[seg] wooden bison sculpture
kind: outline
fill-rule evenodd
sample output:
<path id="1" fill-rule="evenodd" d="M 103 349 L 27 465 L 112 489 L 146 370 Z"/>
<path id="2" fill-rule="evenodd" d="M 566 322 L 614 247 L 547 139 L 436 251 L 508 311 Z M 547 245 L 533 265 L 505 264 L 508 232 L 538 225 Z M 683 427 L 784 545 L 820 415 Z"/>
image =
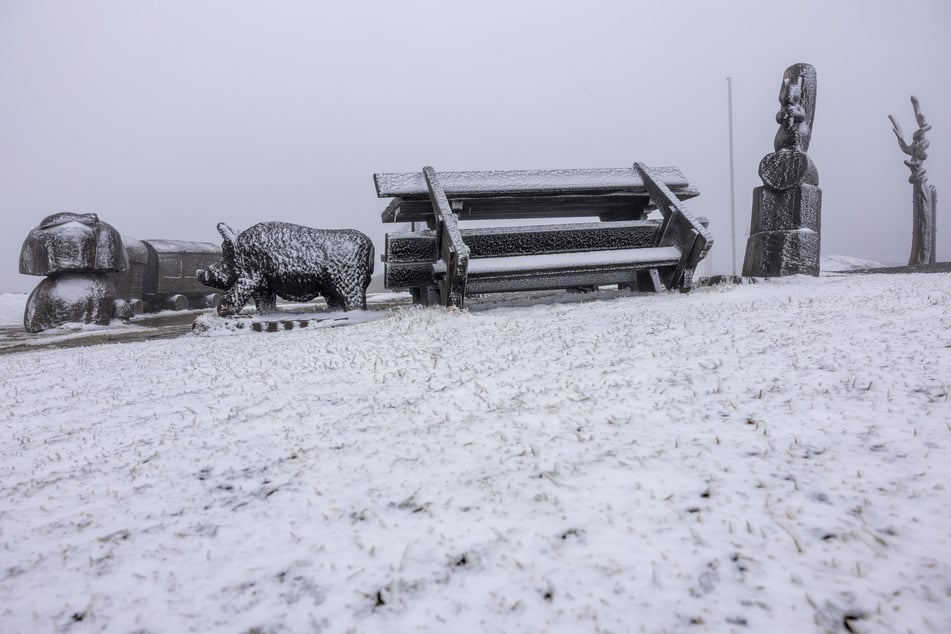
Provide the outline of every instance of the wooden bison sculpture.
<path id="1" fill-rule="evenodd" d="M 261 222 L 238 234 L 224 222 L 216 225 L 223 239 L 221 261 L 195 273 L 199 280 L 206 285 L 227 291 L 216 309 L 221 316 L 236 315 L 252 297 L 259 312 L 267 313 L 275 311 L 277 297 L 296 302 L 306 302 L 318 296 L 324 297 L 329 308 L 347 310 L 366 307 L 366 292 L 374 267 L 374 248 L 371 240 L 360 231 L 317 229 L 284 222 Z"/>

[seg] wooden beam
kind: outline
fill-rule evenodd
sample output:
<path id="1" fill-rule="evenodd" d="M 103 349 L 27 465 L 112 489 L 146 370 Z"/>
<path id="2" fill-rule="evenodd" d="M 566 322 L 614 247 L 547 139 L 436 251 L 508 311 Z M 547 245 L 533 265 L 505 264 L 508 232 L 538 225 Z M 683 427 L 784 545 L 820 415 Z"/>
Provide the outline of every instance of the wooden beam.
<path id="1" fill-rule="evenodd" d="M 401 222 L 397 219 L 400 214 L 401 199 L 397 197 L 391 200 L 381 215 L 382 222 L 386 223 Z"/>
<path id="2" fill-rule="evenodd" d="M 649 268 L 665 265 L 671 265 L 679 261 L 681 253 L 677 247 L 669 246 L 589 252 L 558 253 L 539 255 L 521 255 L 474 259 L 470 262 L 469 273 L 473 276 L 520 274 L 536 272 L 550 272 L 591 270 L 615 268 Z"/>
<path id="3" fill-rule="evenodd" d="M 474 259 L 470 264 L 468 287 L 473 293 L 488 292 L 537 290 L 617 284 L 627 286 L 637 284 L 638 272 L 658 268 L 663 270 L 674 268 L 682 255 L 678 248 L 671 246 L 623 250 L 537 255 Z"/>
<path id="4" fill-rule="evenodd" d="M 591 217 L 614 220 L 634 220 L 642 218 L 647 212 L 650 199 L 646 192 L 642 194 L 584 195 L 570 196 L 566 195 L 550 196 L 451 199 L 451 205 L 459 220 L 480 220 Z M 436 214 L 429 199 L 405 200 L 401 198 L 393 198 L 400 203 L 396 206 L 391 202 L 382 216 L 384 222 L 416 222 L 429 220 Z M 680 198 L 696 196 L 696 189 L 689 192 L 677 192 Z"/>
<path id="5" fill-rule="evenodd" d="M 436 212 L 437 230 L 437 250 L 440 255 L 440 262 L 446 267 L 440 281 L 441 301 L 446 306 L 455 306 L 462 308 L 464 303 L 469 256 L 469 251 L 460 234 L 456 215 L 452 210 L 441 183 L 433 167 L 427 165 L 422 171 L 433 207 Z M 434 272 L 439 273 L 438 269 L 434 267 Z"/>
<path id="6" fill-rule="evenodd" d="M 640 174 L 630 168 L 607 168 L 601 169 L 487 171 L 441 172 L 439 178 L 445 194 L 451 198 L 493 196 L 519 196 L 575 194 L 602 194 L 622 192 L 645 193 L 646 187 Z M 429 194 L 427 179 L 419 173 L 376 173 L 374 179 L 378 197 L 426 198 Z M 653 178 L 673 189 L 689 188 L 689 183 L 680 171 L 673 167 L 658 167 L 652 169 Z"/>
<path id="7" fill-rule="evenodd" d="M 653 170 L 642 163 L 635 163 L 634 168 L 642 178 L 654 202 L 664 217 L 657 239 L 656 246 L 676 246 L 681 250 L 682 256 L 677 266 L 667 277 L 668 288 L 675 287 L 685 289 L 689 288 L 693 271 L 700 260 L 707 254 L 713 243 L 712 237 L 706 228 L 688 212 L 676 196 L 662 180 L 654 177 Z"/>

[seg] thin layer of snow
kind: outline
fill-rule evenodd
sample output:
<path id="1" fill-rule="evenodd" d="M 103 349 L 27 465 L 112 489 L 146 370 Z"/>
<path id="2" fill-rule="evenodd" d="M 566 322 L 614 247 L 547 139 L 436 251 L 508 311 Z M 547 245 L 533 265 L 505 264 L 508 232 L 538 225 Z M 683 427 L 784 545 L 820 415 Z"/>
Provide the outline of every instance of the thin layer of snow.
<path id="1" fill-rule="evenodd" d="M 367 299 L 368 305 L 373 305 L 377 304 L 390 303 L 398 301 L 411 301 L 411 296 L 408 292 L 392 291 L 383 291 L 385 292 L 368 293 Z"/>
<path id="2" fill-rule="evenodd" d="M 78 272 L 62 274 L 54 278 L 49 278 L 54 281 L 49 292 L 50 301 L 55 305 L 60 303 L 66 305 L 85 304 L 91 301 L 97 301 L 105 295 L 102 289 L 106 286 L 105 275 L 101 273 L 94 273 Z"/>
<path id="3" fill-rule="evenodd" d="M 508 194 L 532 194 L 567 192 L 574 193 L 620 191 L 645 192 L 645 186 L 639 174 L 630 168 L 486 171 L 437 171 L 438 179 L 448 196 L 482 195 L 500 192 Z M 410 197 L 428 195 L 428 187 L 422 171 L 416 172 L 374 174 L 374 180 L 379 197 L 405 196 Z M 676 189 L 690 186 L 683 174 L 676 167 L 651 167 L 651 173 L 669 187 Z"/>
<path id="4" fill-rule="evenodd" d="M 467 311 L 412 307 L 388 309 L 382 318 L 350 327 L 166 340 L 2 355 L 0 359 L 0 620 L 4 631 L 359 632 L 684 632 L 951 631 L 951 498 L 946 487 L 951 470 L 951 275 L 796 278 L 700 288 L 689 293 L 606 295 L 575 303 L 496 302 Z"/>
<path id="5" fill-rule="evenodd" d="M 273 313 L 262 315 L 254 314 L 241 318 L 223 318 L 210 311 L 198 316 L 192 326 L 193 332 L 199 336 L 228 336 L 236 334 L 258 336 L 258 332 L 248 325 L 258 322 L 276 322 L 279 329 L 335 327 L 369 322 L 385 317 L 385 311 L 332 311 L 324 310 L 313 312 Z"/>
<path id="6" fill-rule="evenodd" d="M 869 269 L 882 268 L 884 265 L 876 261 L 849 256 L 837 255 L 821 256 L 820 269 L 823 272 L 844 272 L 863 269 Z"/>

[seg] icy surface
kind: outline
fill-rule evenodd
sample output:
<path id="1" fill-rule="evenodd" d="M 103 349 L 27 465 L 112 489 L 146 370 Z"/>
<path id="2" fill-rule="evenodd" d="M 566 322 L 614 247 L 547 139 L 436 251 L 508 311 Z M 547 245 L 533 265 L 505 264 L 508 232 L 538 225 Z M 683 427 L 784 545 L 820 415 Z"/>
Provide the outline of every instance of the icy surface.
<path id="1" fill-rule="evenodd" d="M 512 194 L 537 194 L 567 192 L 575 193 L 619 191 L 645 191 L 644 182 L 632 168 L 603 168 L 595 169 L 527 170 L 497 171 L 437 171 L 438 178 L 448 196 L 483 195 L 501 192 Z M 409 197 L 428 195 L 428 188 L 421 172 L 374 174 L 378 197 L 403 196 Z M 652 173 L 669 187 L 680 188 L 688 186 L 688 182 L 680 171 L 673 167 L 651 167 Z"/>
<path id="2" fill-rule="evenodd" d="M 947 489 L 951 465 L 951 275 L 934 274 L 783 278 L 752 285 L 702 287 L 687 294 L 575 296 L 576 304 L 494 301 L 464 312 L 434 308 L 392 308 L 381 319 L 348 327 L 157 341 L 0 355 L 0 621 L 5 632 L 60 631 L 278 632 L 282 631 L 437 632 L 951 632 L 951 498 Z"/>
<path id="3" fill-rule="evenodd" d="M 99 220 L 97 214 L 78 214 L 65 212 L 48 216 L 29 233 L 22 246 L 19 261 L 19 271 L 23 274 L 44 276 L 62 272 L 93 271 L 123 271 L 130 267 L 120 234 L 110 225 Z"/>

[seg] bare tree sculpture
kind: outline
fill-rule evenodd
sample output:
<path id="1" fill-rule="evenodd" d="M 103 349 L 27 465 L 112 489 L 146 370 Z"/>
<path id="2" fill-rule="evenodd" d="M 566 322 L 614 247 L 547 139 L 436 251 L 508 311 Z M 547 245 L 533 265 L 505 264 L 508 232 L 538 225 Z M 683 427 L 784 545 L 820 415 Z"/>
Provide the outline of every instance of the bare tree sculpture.
<path id="1" fill-rule="evenodd" d="M 937 197 L 935 188 L 927 183 L 927 172 L 922 165 L 927 156 L 926 150 L 930 145 L 924 134 L 932 128 L 921 112 L 918 99 L 913 95 L 911 99 L 918 128 L 913 134 L 911 143 L 906 142 L 901 126 L 894 115 L 889 115 L 900 149 L 911 158 L 904 161 L 911 171 L 909 181 L 913 186 L 913 225 L 912 244 L 909 265 L 932 264 L 936 261 L 935 247 L 936 227 L 936 209 Z"/>

